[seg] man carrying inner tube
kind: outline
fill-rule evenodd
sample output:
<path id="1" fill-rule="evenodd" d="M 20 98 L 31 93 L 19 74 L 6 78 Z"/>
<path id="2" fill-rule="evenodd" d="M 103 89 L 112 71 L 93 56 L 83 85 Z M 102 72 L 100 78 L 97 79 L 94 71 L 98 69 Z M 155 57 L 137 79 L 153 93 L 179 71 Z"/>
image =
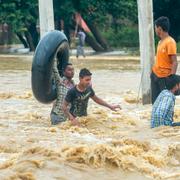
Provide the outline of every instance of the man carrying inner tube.
<path id="1" fill-rule="evenodd" d="M 79 123 L 76 118 L 76 117 L 87 116 L 87 112 L 88 102 L 89 98 L 93 99 L 96 103 L 109 108 L 110 109 L 114 111 L 118 108 L 120 109 L 120 106 L 118 105 L 111 105 L 107 103 L 103 100 L 96 96 L 94 91 L 91 86 L 91 73 L 88 69 L 84 68 L 85 69 L 81 69 L 79 75 L 79 84 L 76 85 L 76 86 L 69 90 L 66 96 L 63 104 L 63 108 L 64 112 L 72 123 L 74 125 L 79 125 Z M 70 111 L 68 108 L 69 104 L 71 104 L 71 106 Z"/>
<path id="2" fill-rule="evenodd" d="M 74 69 L 71 63 L 67 63 L 64 68 L 63 71 L 63 77 L 61 78 L 58 71 L 56 62 L 54 63 L 53 72 L 53 78 L 54 78 L 57 91 L 57 98 L 53 105 L 53 106 L 50 117 L 51 119 L 51 124 L 54 125 L 55 125 L 66 120 L 66 117 L 62 108 L 63 102 L 66 95 L 69 89 L 73 88 L 74 86 L 74 82 L 72 79 L 74 76 Z"/>

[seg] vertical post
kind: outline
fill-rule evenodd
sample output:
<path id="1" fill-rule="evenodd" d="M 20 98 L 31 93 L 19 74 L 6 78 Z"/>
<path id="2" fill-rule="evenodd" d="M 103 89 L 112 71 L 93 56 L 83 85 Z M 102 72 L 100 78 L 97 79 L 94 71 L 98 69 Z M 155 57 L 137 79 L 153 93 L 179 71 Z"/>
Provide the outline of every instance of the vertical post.
<path id="1" fill-rule="evenodd" d="M 154 57 L 155 53 L 154 46 L 154 36 L 153 13 L 153 9 L 152 0 L 137 0 L 138 6 L 138 16 L 139 32 L 140 52 L 141 65 L 142 79 L 142 100 L 143 104 L 150 104 L 151 102 L 151 92 L 150 79 L 151 69 L 154 62 Z"/>
<path id="2" fill-rule="evenodd" d="M 49 31 L 54 30 L 54 21 L 53 4 L 53 0 L 39 0 L 39 11 L 40 27 L 40 33 L 41 39 L 42 37 L 45 33 Z"/>

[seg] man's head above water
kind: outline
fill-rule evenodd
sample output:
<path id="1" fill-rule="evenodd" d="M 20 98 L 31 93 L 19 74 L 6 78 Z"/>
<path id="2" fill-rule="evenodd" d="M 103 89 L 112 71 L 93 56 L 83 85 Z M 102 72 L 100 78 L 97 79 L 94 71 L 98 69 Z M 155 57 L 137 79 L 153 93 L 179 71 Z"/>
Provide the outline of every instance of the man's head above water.
<path id="1" fill-rule="evenodd" d="M 63 72 L 63 74 L 66 78 L 71 79 L 74 77 L 74 68 L 72 64 L 71 63 L 67 63 L 64 67 Z"/>
<path id="2" fill-rule="evenodd" d="M 169 76 L 166 78 L 166 88 L 172 92 L 173 94 L 177 94 L 177 93 L 180 89 L 180 76 L 178 75 L 173 74 Z"/>
<path id="3" fill-rule="evenodd" d="M 91 85 L 91 78 L 92 74 L 88 69 L 84 68 L 82 70 L 81 68 L 79 75 L 80 85 L 84 87 L 87 87 Z"/>
<path id="4" fill-rule="evenodd" d="M 161 16 L 163 17 L 159 17 L 156 21 L 155 19 L 155 31 L 157 36 L 161 38 L 163 38 L 164 34 L 168 34 L 170 27 L 170 23 L 168 17 L 167 17 Z"/>

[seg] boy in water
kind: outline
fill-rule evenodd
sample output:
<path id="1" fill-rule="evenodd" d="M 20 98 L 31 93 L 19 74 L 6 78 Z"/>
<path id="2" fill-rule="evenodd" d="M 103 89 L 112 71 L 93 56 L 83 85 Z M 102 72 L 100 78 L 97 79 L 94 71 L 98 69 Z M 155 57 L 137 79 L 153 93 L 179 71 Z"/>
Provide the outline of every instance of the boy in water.
<path id="1" fill-rule="evenodd" d="M 96 96 L 94 91 L 91 86 L 91 76 L 92 74 L 88 69 L 84 68 L 85 69 L 81 69 L 79 75 L 79 82 L 76 86 L 69 90 L 66 96 L 65 100 L 63 104 L 63 108 L 64 112 L 71 121 L 73 125 L 79 125 L 79 123 L 76 118 L 76 117 L 87 116 L 87 110 L 89 98 L 90 98 L 98 104 L 107 107 L 115 112 L 118 107 L 120 110 L 120 106 L 118 105 L 113 105 L 109 104 L 100 98 Z M 68 105 L 71 104 L 71 107 L 69 111 L 68 109 Z"/>

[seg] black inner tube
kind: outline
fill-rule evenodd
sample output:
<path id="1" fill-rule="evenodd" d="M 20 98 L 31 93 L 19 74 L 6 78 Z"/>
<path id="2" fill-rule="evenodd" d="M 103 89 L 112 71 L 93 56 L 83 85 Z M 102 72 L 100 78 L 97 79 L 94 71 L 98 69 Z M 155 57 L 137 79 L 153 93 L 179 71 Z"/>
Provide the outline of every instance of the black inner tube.
<path id="1" fill-rule="evenodd" d="M 66 37 L 62 32 L 58 31 L 54 31 L 48 32 L 40 41 L 37 47 L 33 58 L 32 69 L 32 76 L 31 80 L 32 86 L 32 90 L 35 97 L 39 102 L 44 103 L 50 103 L 57 98 L 56 91 L 52 84 L 52 70 L 54 63 L 55 60 L 57 60 L 57 67 L 60 74 L 62 77 L 62 71 L 64 66 L 69 60 L 69 47 L 68 42 Z"/>

